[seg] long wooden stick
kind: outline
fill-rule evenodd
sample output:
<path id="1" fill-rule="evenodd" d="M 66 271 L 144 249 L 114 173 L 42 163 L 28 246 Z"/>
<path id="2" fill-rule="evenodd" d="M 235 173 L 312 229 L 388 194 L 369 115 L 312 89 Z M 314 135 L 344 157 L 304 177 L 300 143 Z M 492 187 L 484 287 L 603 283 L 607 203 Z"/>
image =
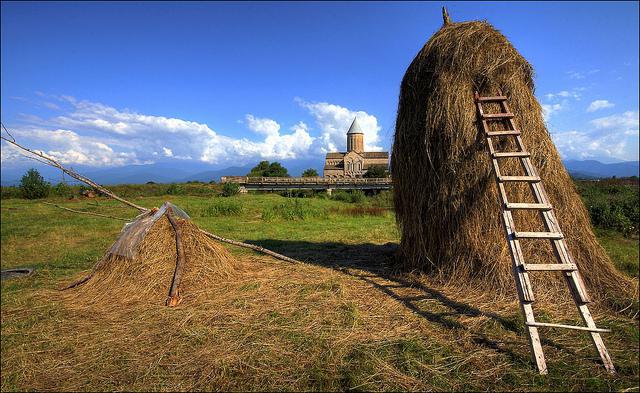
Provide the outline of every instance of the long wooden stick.
<path id="1" fill-rule="evenodd" d="M 61 209 L 75 213 L 95 216 L 113 219 L 124 221 L 131 221 L 131 219 L 122 218 L 113 216 L 106 215 L 98 213 L 82 211 L 77 210 L 60 206 L 59 205 L 47 202 L 41 202 L 44 204 L 54 206 Z"/>
<path id="2" fill-rule="evenodd" d="M 42 163 L 59 169 L 70 176 L 96 189 L 104 194 L 129 206 L 144 212 L 148 211 L 148 209 L 128 201 L 116 195 L 112 192 L 102 186 L 70 169 L 63 166 L 55 160 L 41 152 L 38 152 L 18 144 L 13 137 L 10 139 L 0 135 L 0 139 L 1 139 L 39 158 L 30 157 Z"/>
<path id="3" fill-rule="evenodd" d="M 267 249 L 256 245 L 241 242 L 225 238 L 208 232 L 204 230 L 199 228 L 199 231 L 209 237 L 217 240 L 223 242 L 241 247 L 247 248 L 269 255 L 278 259 L 293 263 L 302 263 L 302 262 Z"/>
<path id="4" fill-rule="evenodd" d="M 45 155 L 41 152 L 35 151 L 18 144 L 6 128 L 2 125 L 5 130 L 11 139 L 5 137 L 0 134 L 0 139 L 4 140 L 9 143 L 21 149 L 38 157 L 30 157 L 40 162 L 57 168 L 72 177 L 98 190 L 104 194 L 129 206 L 137 209 L 143 212 L 148 212 L 149 209 L 139 206 L 122 198 L 91 180 L 70 169 L 67 169 L 52 158 Z M 278 259 L 293 263 L 300 263 L 302 262 L 256 245 L 241 242 L 225 238 L 200 229 L 199 230 L 204 234 L 209 237 L 217 240 L 223 242 L 241 247 L 248 248 L 271 256 Z M 76 286 L 90 278 L 88 277 L 81 282 L 72 284 Z M 88 212 L 84 212 L 74 211 L 78 213 L 90 214 Z M 115 217 L 108 218 L 119 219 Z M 73 210 L 65 208 L 65 210 Z"/>
<path id="5" fill-rule="evenodd" d="M 175 234 L 177 257 L 176 262 L 176 266 L 171 286 L 170 287 L 169 294 L 165 304 L 170 307 L 174 307 L 181 303 L 182 299 L 180 295 L 179 287 L 183 272 L 186 260 L 185 256 L 184 247 L 182 241 L 182 226 L 177 222 L 173 216 L 173 210 L 169 207 L 165 214 L 169 221 L 173 229 Z"/>

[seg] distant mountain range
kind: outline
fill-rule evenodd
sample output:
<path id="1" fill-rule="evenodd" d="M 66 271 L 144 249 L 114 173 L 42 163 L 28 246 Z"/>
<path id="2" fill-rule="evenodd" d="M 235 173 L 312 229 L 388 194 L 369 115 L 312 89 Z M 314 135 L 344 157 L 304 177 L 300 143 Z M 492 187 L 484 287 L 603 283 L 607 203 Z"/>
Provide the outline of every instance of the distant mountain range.
<path id="1" fill-rule="evenodd" d="M 74 169 L 101 184 L 139 184 L 148 182 L 165 183 L 195 181 L 208 182 L 212 180 L 218 182 L 221 176 L 245 176 L 255 164 L 222 168 L 199 162 L 188 162 L 176 160 L 146 165 L 135 165 L 98 169 L 90 167 L 75 166 Z M 564 162 L 566 168 L 573 177 L 584 179 L 609 178 L 613 176 L 620 177 L 639 176 L 640 161 L 631 161 L 606 164 L 593 160 L 580 161 L 574 160 L 569 160 Z M 48 181 L 56 183 L 62 179 L 61 172 L 56 169 L 39 165 L 2 166 L 1 181 L 2 186 L 16 184 L 29 167 L 35 166 Z M 313 168 L 322 173 L 322 160 L 286 160 L 281 162 L 289 171 L 292 176 L 300 176 L 303 171 L 308 168 Z M 66 181 L 72 180 L 67 176 Z"/>
<path id="2" fill-rule="evenodd" d="M 579 161 L 575 160 L 566 160 L 564 164 L 569 173 L 575 178 L 586 179 L 605 178 L 609 178 L 614 176 L 619 177 L 639 176 L 640 161 L 629 161 L 605 164 L 598 161 L 592 160 Z"/>

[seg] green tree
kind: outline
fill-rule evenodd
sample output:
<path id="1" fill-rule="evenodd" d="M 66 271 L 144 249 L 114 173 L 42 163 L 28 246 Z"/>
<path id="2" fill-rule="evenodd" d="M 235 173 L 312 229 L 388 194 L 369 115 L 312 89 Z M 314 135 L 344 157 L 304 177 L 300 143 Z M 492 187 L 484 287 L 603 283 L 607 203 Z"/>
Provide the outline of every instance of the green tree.
<path id="1" fill-rule="evenodd" d="M 310 169 L 306 169 L 302 174 L 302 177 L 317 177 L 319 176 L 317 170 L 312 168 L 308 168 Z"/>
<path id="2" fill-rule="evenodd" d="M 387 166 L 379 165 L 377 166 L 373 166 L 369 167 L 367 171 L 364 175 L 363 177 L 366 178 L 383 178 L 388 176 Z"/>
<path id="3" fill-rule="evenodd" d="M 48 196 L 51 187 L 50 183 L 46 182 L 44 179 L 36 169 L 31 168 L 27 172 L 21 179 L 19 188 L 23 197 L 27 199 L 33 199 L 44 198 Z"/>
<path id="4" fill-rule="evenodd" d="M 278 162 L 269 163 L 269 161 L 262 161 L 251 170 L 247 176 L 252 177 L 289 177 L 288 170 L 284 167 Z"/>

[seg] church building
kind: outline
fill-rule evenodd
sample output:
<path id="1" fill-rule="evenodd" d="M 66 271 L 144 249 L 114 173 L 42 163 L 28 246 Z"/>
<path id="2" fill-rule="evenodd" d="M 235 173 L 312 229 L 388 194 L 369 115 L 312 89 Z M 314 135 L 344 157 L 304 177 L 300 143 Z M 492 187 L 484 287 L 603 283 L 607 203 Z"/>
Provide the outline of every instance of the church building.
<path id="1" fill-rule="evenodd" d="M 371 166 L 383 166 L 388 170 L 389 152 L 364 152 L 364 135 L 355 117 L 347 133 L 347 152 L 333 152 L 327 153 L 325 161 L 323 176 L 331 178 L 347 178 L 362 177 Z"/>

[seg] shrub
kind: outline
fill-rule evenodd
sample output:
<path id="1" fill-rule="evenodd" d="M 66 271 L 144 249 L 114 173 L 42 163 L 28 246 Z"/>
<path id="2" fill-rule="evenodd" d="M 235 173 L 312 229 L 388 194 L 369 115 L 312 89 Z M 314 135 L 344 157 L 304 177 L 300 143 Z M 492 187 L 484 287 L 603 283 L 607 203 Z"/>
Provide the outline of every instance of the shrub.
<path id="1" fill-rule="evenodd" d="M 231 201 L 217 200 L 210 205 L 205 208 L 202 214 L 203 217 L 226 216 L 231 216 L 240 214 L 244 208 L 239 202 Z"/>
<path id="2" fill-rule="evenodd" d="M 27 171 L 27 172 L 21 179 L 19 188 L 22 196 L 27 199 L 36 199 L 48 197 L 51 187 L 50 183 L 46 182 L 37 170 L 32 168 Z"/>
<path id="3" fill-rule="evenodd" d="M 64 182 L 60 182 L 54 186 L 52 190 L 55 195 L 57 196 L 64 197 L 68 197 L 72 195 L 72 191 L 71 187 Z"/>
<path id="4" fill-rule="evenodd" d="M 1 188 L 0 186 L 1 194 L 0 198 L 3 199 L 15 198 L 19 198 L 23 195 L 22 194 L 19 188 L 15 186 L 2 186 Z"/>
<path id="5" fill-rule="evenodd" d="M 222 188 L 222 196 L 226 197 L 230 197 L 239 194 L 240 190 L 240 186 L 236 183 L 225 183 Z"/>
<path id="6" fill-rule="evenodd" d="M 184 194 L 184 191 L 182 187 L 177 184 L 173 183 L 167 189 L 166 194 L 171 195 L 180 195 Z"/>
<path id="7" fill-rule="evenodd" d="M 332 200 L 340 201 L 350 203 L 361 203 L 365 201 L 366 197 L 364 193 L 360 190 L 352 190 L 348 191 L 338 191 L 333 193 L 331 197 Z"/>

